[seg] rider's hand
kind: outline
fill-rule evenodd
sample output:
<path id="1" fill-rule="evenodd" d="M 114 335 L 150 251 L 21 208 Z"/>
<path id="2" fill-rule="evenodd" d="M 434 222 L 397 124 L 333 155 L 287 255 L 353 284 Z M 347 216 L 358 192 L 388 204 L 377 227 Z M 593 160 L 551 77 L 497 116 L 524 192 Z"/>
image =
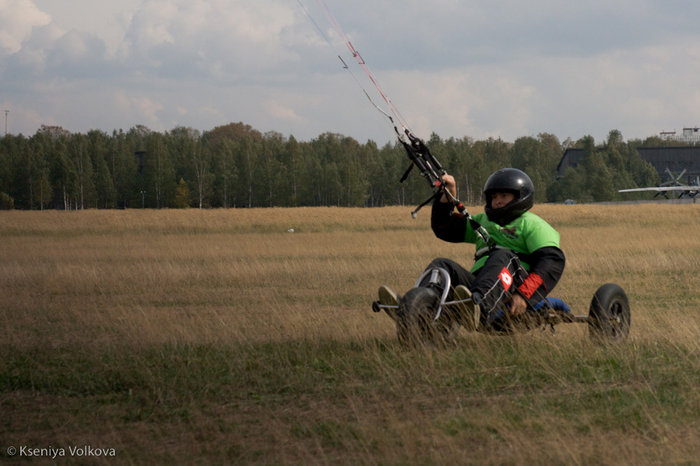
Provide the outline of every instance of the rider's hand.
<path id="1" fill-rule="evenodd" d="M 527 308 L 527 303 L 525 299 L 519 294 L 515 293 L 512 297 L 512 301 L 510 311 L 511 315 L 516 316 L 522 315 L 526 312 Z"/>
<path id="2" fill-rule="evenodd" d="M 456 182 L 453 176 L 446 173 L 442 176 L 442 180 L 444 184 L 445 189 L 447 189 L 455 198 L 457 197 L 456 188 Z M 444 193 L 439 202 L 446 203 L 450 202 L 447 197 Z"/>

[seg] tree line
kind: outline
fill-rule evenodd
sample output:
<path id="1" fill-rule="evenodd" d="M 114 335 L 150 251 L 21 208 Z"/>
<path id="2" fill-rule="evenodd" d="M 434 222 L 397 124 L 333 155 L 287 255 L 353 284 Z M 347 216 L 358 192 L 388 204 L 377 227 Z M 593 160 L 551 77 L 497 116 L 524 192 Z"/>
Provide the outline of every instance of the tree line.
<path id="1" fill-rule="evenodd" d="M 0 141 L 0 207 L 17 209 L 210 208 L 321 206 L 360 206 L 413 205 L 421 202 L 431 194 L 428 184 L 415 170 L 404 184 L 398 182 L 410 163 L 401 144 L 379 146 L 371 140 L 363 143 L 339 134 L 325 133 L 310 141 L 302 141 L 273 132 L 263 133 L 244 123 L 232 123 L 203 132 L 182 126 L 162 133 L 140 126 L 108 133 L 92 129 L 86 134 L 68 132 L 60 127 L 42 126 L 33 136 L 5 135 Z M 657 138 L 624 142 L 620 131 L 612 130 L 606 141 L 597 145 L 591 136 L 561 142 L 552 134 L 522 137 L 511 143 L 498 139 L 474 140 L 470 137 L 442 139 L 434 133 L 426 142 L 432 153 L 457 180 L 460 199 L 472 205 L 482 202 L 481 190 L 488 175 L 500 167 L 512 166 L 526 171 L 536 185 L 536 202 L 561 202 L 567 199 L 598 201 L 619 199 L 616 189 L 657 184 L 659 180 L 654 168 L 639 157 L 636 147 L 665 145 Z M 584 149 L 584 157 L 578 167 L 568 169 L 564 177 L 557 179 L 557 165 L 567 147 Z"/>

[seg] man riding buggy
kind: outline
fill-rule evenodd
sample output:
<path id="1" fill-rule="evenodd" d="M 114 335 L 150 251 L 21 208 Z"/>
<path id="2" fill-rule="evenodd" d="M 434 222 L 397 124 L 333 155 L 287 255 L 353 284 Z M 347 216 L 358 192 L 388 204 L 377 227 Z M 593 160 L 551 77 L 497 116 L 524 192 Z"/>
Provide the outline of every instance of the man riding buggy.
<path id="1" fill-rule="evenodd" d="M 484 185 L 485 211 L 470 218 L 456 212 L 454 204 L 445 193 L 435 199 L 432 206 L 431 227 L 436 236 L 445 241 L 456 243 L 473 243 L 477 246 L 473 264 L 469 270 L 449 258 L 436 258 L 430 263 L 414 288 L 401 297 L 384 284 L 379 289 L 379 299 L 374 307 L 375 311 L 381 308 L 396 322 L 400 339 L 406 339 L 411 331 L 436 331 L 449 334 L 460 324 L 468 330 L 492 332 L 509 332 L 520 323 L 526 322 L 528 311 L 542 305 L 561 277 L 565 264 L 565 256 L 559 246 L 559 233 L 544 220 L 530 211 L 534 202 L 534 185 L 527 174 L 515 168 L 503 168 L 491 174 Z M 443 174 L 444 188 L 456 199 L 456 185 L 453 175 Z M 406 315 L 416 308 L 428 308 L 428 315 Z M 418 330 L 407 327 L 417 325 Z"/>

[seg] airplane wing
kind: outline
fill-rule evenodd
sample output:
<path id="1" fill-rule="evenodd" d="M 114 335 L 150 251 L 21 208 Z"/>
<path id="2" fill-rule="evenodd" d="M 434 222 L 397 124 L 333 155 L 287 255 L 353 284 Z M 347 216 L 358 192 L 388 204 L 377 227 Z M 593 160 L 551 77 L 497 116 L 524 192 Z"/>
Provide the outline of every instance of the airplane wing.
<path id="1" fill-rule="evenodd" d="M 621 193 L 628 192 L 638 192 L 649 191 L 656 192 L 679 191 L 683 191 L 696 192 L 700 191 L 700 186 L 670 186 L 668 187 L 652 187 L 636 188 L 619 190 L 617 191 Z"/>

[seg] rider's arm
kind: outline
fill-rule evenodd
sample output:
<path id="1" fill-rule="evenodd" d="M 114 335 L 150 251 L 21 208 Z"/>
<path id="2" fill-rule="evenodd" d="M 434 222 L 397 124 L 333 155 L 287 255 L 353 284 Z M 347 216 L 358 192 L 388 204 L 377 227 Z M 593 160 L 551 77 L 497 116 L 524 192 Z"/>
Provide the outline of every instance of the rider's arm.
<path id="1" fill-rule="evenodd" d="M 464 242 L 466 233 L 467 225 L 466 218 L 454 212 L 454 206 L 450 203 L 443 203 L 437 200 L 433 204 L 431 218 L 431 227 L 435 235 L 444 241 L 457 243 Z"/>
<path id="2" fill-rule="evenodd" d="M 454 211 L 454 206 L 444 193 L 440 198 L 435 200 L 433 204 L 431 218 L 431 227 L 436 236 L 444 241 L 457 243 L 464 242 L 467 228 L 467 222 L 465 218 Z M 446 173 L 442 178 L 446 189 L 456 196 L 456 184 L 453 176 Z"/>
<path id="3" fill-rule="evenodd" d="M 524 259 L 530 266 L 529 275 L 525 280 L 518 288 L 518 292 L 523 296 L 529 300 L 534 296 L 537 301 L 543 298 L 555 287 L 562 275 L 565 265 L 565 257 L 563 252 L 559 247 L 549 246 L 538 249 Z"/>

